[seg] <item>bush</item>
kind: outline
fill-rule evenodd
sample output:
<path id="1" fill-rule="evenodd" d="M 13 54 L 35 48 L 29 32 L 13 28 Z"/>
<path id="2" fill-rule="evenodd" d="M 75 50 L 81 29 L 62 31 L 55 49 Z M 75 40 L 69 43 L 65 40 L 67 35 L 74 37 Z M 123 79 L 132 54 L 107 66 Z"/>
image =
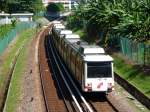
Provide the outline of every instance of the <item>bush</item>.
<path id="1" fill-rule="evenodd" d="M 12 26 L 15 27 L 17 22 L 16 18 L 13 18 L 11 21 Z"/>
<path id="2" fill-rule="evenodd" d="M 64 11 L 64 7 L 62 3 L 50 3 L 47 7 L 47 11 L 50 12 L 57 12 Z"/>
<path id="3" fill-rule="evenodd" d="M 82 28 L 83 26 L 83 24 L 81 23 L 83 23 L 81 19 L 76 16 L 77 15 L 72 14 L 72 15 L 67 17 L 67 27 L 71 29 L 76 28 Z"/>
<path id="4" fill-rule="evenodd" d="M 0 25 L 0 40 L 10 31 L 13 29 L 13 26 L 9 24 L 7 25 Z"/>

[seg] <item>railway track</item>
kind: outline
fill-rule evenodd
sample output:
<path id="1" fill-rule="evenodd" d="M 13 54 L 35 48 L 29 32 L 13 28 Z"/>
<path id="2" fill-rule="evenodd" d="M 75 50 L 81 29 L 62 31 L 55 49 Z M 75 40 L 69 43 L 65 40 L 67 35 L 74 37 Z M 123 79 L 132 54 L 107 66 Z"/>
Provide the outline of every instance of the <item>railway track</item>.
<path id="1" fill-rule="evenodd" d="M 77 88 L 75 83 L 71 79 L 70 75 L 67 69 L 61 60 L 61 59 L 58 54 L 53 43 L 52 42 L 51 37 L 48 36 L 48 33 L 50 29 L 50 27 L 49 27 L 40 35 L 41 37 L 39 48 L 39 65 L 43 90 L 45 100 L 45 104 L 47 109 L 47 111 L 52 112 L 50 111 L 55 112 L 59 111 L 64 112 L 97 112 L 115 112 L 116 110 L 109 102 L 106 97 L 98 94 L 87 94 L 83 93 Z M 85 99 L 86 97 L 86 101 Z"/>
<path id="2" fill-rule="evenodd" d="M 53 53 L 54 53 L 51 49 L 48 39 L 47 35 L 46 34 L 48 33 L 48 29 L 46 32 L 45 30 L 41 36 L 44 37 L 39 41 L 44 44 L 42 45 L 44 46 L 43 48 L 41 43 L 39 51 L 40 65 L 40 70 L 42 83 L 45 100 L 46 108 L 47 106 L 47 111 L 59 111 L 61 110 L 63 112 L 70 111 L 68 112 L 75 111 L 81 111 L 79 112 L 87 111 L 87 109 L 83 109 L 83 107 L 81 107 L 78 100 L 72 90 L 73 89 L 70 89 L 68 82 L 65 81 L 65 78 L 61 78 L 63 73 L 64 72 L 60 69 L 62 68 L 57 67 L 58 63 L 54 57 L 55 57 Z M 53 87 L 49 87 L 49 85 L 54 85 Z M 50 69 L 47 67 L 51 66 L 51 68 Z M 56 97 L 57 95 L 58 93 L 58 97 Z M 54 98 L 53 96 L 54 94 Z M 90 110 L 89 112 L 91 112 Z M 66 85 L 68 86 L 65 86 Z"/>
<path id="3" fill-rule="evenodd" d="M 58 91 L 58 86 L 56 80 L 54 80 L 54 73 L 50 67 L 49 66 L 50 62 L 49 64 L 49 58 L 48 58 L 45 46 L 46 46 L 45 39 L 48 33 L 49 28 L 48 28 L 46 29 L 42 32 L 40 36 L 39 53 L 39 58 L 38 56 L 39 62 L 39 66 L 41 78 L 41 82 L 43 90 L 44 99 L 45 99 L 46 110 L 49 112 L 56 112 L 61 110 L 63 112 L 63 111 L 66 112 L 68 111 L 63 101 L 63 98 L 60 93 L 62 92 L 58 92 L 59 90 Z"/>
<path id="4" fill-rule="evenodd" d="M 85 94 L 83 93 L 85 97 L 88 101 L 95 112 L 117 112 L 118 111 L 110 102 L 107 98 L 107 96 L 103 93 L 95 93 Z"/>

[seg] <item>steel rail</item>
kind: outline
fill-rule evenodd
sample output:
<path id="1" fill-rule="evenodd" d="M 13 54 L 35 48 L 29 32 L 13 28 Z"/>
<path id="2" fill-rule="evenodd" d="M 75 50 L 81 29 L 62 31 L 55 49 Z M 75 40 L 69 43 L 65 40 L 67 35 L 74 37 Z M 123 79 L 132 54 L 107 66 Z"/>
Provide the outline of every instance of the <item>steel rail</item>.
<path id="1" fill-rule="evenodd" d="M 55 79 L 58 85 L 58 88 L 61 93 L 61 94 L 63 98 L 64 99 L 65 105 L 66 105 L 68 112 L 69 112 L 69 108 L 68 109 L 67 102 L 65 101 L 65 98 L 62 91 L 62 88 L 60 87 L 59 81 L 58 81 L 57 76 L 55 75 L 55 71 L 53 66 L 51 66 L 52 70 L 54 73 L 53 73 L 54 75 L 53 76 L 55 77 Z M 46 51 L 48 53 L 48 59 L 52 65 L 52 61 L 50 57 L 50 53 L 47 47 L 46 47 Z M 46 43 L 47 44 L 47 43 Z M 46 46 L 47 46 L 47 45 Z"/>
<path id="2" fill-rule="evenodd" d="M 50 46 L 50 48 L 52 52 L 52 54 L 54 58 L 56 64 L 60 72 L 62 79 L 63 77 L 64 82 L 66 85 L 66 86 L 68 89 L 70 93 L 72 98 L 77 106 L 80 112 L 84 112 L 83 111 L 80 105 L 75 97 L 75 96 L 69 86 L 65 79 L 65 77 L 64 77 L 62 72 L 57 61 L 56 57 L 54 56 L 54 52 L 51 45 L 50 41 L 48 41 L 48 42 Z M 51 38 L 51 37 L 50 36 L 50 38 Z"/>
<path id="3" fill-rule="evenodd" d="M 86 111 L 90 112 L 94 112 L 93 111 L 90 106 L 87 102 L 83 96 L 80 92 L 79 89 L 78 89 L 73 81 L 70 76 L 64 65 L 63 65 L 59 56 L 57 52 L 56 53 L 56 54 L 58 58 L 61 63 L 61 64 L 67 75 L 69 79 L 73 85 L 80 97 L 86 106 L 88 110 Z M 50 44 L 50 39 L 49 42 Z M 54 46 L 54 45 L 53 44 L 53 46 Z"/>
<path id="4" fill-rule="evenodd" d="M 38 57 L 37 61 L 39 68 L 40 78 L 41 82 L 42 90 L 44 96 L 44 100 L 43 98 L 45 105 L 46 111 L 49 112 L 48 107 L 48 103 L 46 99 L 46 94 L 44 90 L 45 90 L 45 88 L 43 84 L 43 76 L 41 70 L 42 72 L 41 67 L 41 59 L 40 61 L 41 54 L 41 50 L 40 52 L 41 48 L 41 47 L 39 43 L 38 44 L 38 49 L 37 47 L 38 51 Z M 40 37 L 38 37 L 40 41 L 42 39 L 40 38 L 44 35 L 45 31 L 46 30 L 42 30 L 39 34 L 38 36 Z"/>

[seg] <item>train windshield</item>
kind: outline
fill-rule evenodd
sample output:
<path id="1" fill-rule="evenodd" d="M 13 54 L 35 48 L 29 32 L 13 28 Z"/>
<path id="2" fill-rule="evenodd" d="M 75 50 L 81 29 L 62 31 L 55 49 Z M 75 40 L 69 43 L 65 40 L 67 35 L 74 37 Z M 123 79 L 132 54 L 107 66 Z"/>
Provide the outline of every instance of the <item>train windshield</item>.
<path id="1" fill-rule="evenodd" d="M 88 70 L 87 71 L 87 77 L 90 78 L 97 78 L 108 77 L 112 77 L 112 71 L 111 62 L 88 62 L 87 65 Z"/>

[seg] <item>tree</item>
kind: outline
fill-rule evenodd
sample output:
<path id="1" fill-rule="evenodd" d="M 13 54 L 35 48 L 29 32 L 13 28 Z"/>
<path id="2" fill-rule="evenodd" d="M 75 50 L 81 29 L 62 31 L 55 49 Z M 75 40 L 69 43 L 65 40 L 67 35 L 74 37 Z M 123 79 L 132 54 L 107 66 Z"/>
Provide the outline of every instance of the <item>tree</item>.
<path id="1" fill-rule="evenodd" d="M 5 1 L 0 3 L 0 8 L 3 8 L 0 10 L 4 9 L 3 10 L 10 13 L 23 12 L 29 12 L 36 13 L 44 10 L 42 2 L 42 0 L 5 0 Z M 5 7 L 7 8 L 4 8 Z"/>
<path id="2" fill-rule="evenodd" d="M 144 41 L 149 39 L 150 37 L 150 6 L 150 1 L 148 0 L 88 0 L 86 4 L 81 3 L 78 7 L 74 14 L 76 14 L 73 16 L 76 16 L 82 20 L 86 22 L 83 23 L 86 23 L 87 32 L 92 35 L 89 37 L 99 37 L 99 35 L 100 31 L 102 35 L 101 35 L 100 39 L 103 44 L 107 45 L 108 42 L 107 42 L 109 35 L 114 34 L 120 35 L 121 36 L 125 36 L 132 39 L 136 41 Z"/>
<path id="3" fill-rule="evenodd" d="M 0 13 L 2 11 L 7 12 L 8 10 L 8 2 L 5 0 L 0 0 Z"/>
<path id="4" fill-rule="evenodd" d="M 62 3 L 50 3 L 47 7 L 47 11 L 50 12 L 59 12 L 64 10 L 64 7 Z"/>
<path id="5" fill-rule="evenodd" d="M 35 13 L 39 12 L 44 11 L 44 9 L 43 5 L 42 0 L 34 0 L 33 5 L 32 3 L 33 9 L 34 14 Z"/>

